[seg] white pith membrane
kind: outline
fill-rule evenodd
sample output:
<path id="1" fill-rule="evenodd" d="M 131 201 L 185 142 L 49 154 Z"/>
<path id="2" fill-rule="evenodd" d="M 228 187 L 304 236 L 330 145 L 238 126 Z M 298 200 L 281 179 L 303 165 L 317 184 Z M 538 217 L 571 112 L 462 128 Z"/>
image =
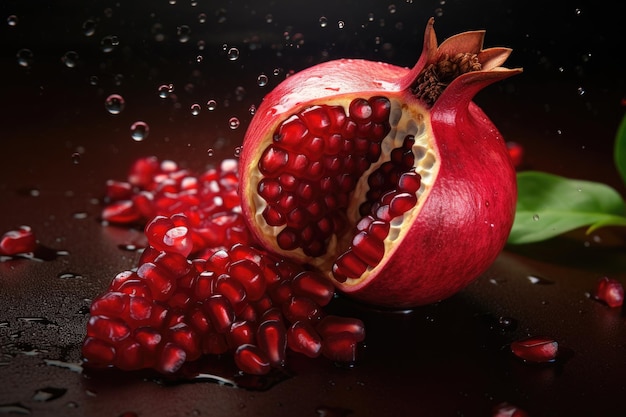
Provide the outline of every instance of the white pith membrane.
<path id="1" fill-rule="evenodd" d="M 263 231 L 265 239 L 273 242 L 272 246 L 275 251 L 284 255 L 312 265 L 318 268 L 330 278 L 335 279 L 332 270 L 333 264 L 338 257 L 349 249 L 356 230 L 355 225 L 363 218 L 358 209 L 365 200 L 369 189 L 368 176 L 390 159 L 391 150 L 402 147 L 406 136 L 413 136 L 414 143 L 411 149 L 414 157 L 413 170 L 421 176 L 421 184 L 416 193 L 417 201 L 414 207 L 391 220 L 389 233 L 383 242 L 386 258 L 394 251 L 394 246 L 405 237 L 408 227 L 402 227 L 410 224 L 419 213 L 439 171 L 439 162 L 433 141 L 433 136 L 430 129 L 429 111 L 416 101 L 409 105 L 393 96 L 388 98 L 391 105 L 389 120 L 390 130 L 381 143 L 381 154 L 377 161 L 373 162 L 359 179 L 349 197 L 350 203 L 346 210 L 349 226 L 341 237 L 333 233 L 325 244 L 326 254 L 316 257 L 307 256 L 302 249 L 283 250 L 276 241 L 276 236 L 288 226 L 270 226 L 264 218 L 263 213 L 268 204 L 257 192 L 259 182 L 264 178 L 258 167 L 262 152 L 258 154 L 253 164 L 253 170 L 250 174 L 249 190 L 251 190 L 253 210 L 258 228 Z M 343 285 L 352 286 L 362 282 L 378 268 L 380 265 L 370 266 L 359 276 L 349 276 Z M 349 117 L 349 103 L 356 97 L 351 96 L 327 100 L 323 104 L 329 106 L 341 105 Z M 264 149 L 272 143 L 273 129 L 261 147 Z M 278 124 L 279 125 L 291 115 L 299 112 L 311 106 L 304 106 L 285 116 Z"/>

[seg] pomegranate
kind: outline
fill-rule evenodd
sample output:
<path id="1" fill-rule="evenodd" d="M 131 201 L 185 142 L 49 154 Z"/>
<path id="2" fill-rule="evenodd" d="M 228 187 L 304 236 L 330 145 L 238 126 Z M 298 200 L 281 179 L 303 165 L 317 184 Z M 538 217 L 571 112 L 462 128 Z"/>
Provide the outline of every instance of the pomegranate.
<path id="1" fill-rule="evenodd" d="M 417 306 L 438 301 L 459 291 L 488 268 L 505 244 L 513 222 L 516 200 L 515 172 L 505 143 L 497 129 L 472 99 L 483 87 L 522 71 L 500 67 L 512 51 L 504 47 L 482 49 L 484 31 L 471 31 L 451 37 L 438 46 L 432 19 L 426 25 L 423 54 L 412 69 L 364 60 L 343 59 L 323 63 L 290 76 L 263 99 L 246 133 L 240 158 L 240 192 L 243 215 L 256 239 L 267 250 L 316 267 L 345 294 L 368 303 L 396 308 Z"/>

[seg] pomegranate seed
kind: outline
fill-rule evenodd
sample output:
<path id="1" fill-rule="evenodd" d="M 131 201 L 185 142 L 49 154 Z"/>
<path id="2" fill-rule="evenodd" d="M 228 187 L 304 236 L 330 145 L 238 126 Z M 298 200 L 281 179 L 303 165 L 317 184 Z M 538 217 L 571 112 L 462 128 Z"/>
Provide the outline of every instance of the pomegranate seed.
<path id="1" fill-rule="evenodd" d="M 169 331 L 168 339 L 185 351 L 186 359 L 192 361 L 198 358 L 201 355 L 199 341 L 195 332 L 184 323 L 178 323 L 178 324 L 170 328 Z"/>
<path id="2" fill-rule="evenodd" d="M 313 322 L 319 320 L 321 317 L 322 313 L 319 305 L 309 298 L 300 296 L 293 296 L 281 307 L 284 315 L 291 324 L 297 321 L 302 321 Z"/>
<path id="3" fill-rule="evenodd" d="M 247 296 L 250 301 L 257 301 L 265 294 L 266 284 L 261 268 L 253 262 L 247 259 L 242 259 L 232 263 L 229 268 L 229 272 L 231 276 L 242 284 L 245 289 Z"/>
<path id="4" fill-rule="evenodd" d="M 324 339 L 333 335 L 341 333 L 351 333 L 357 342 L 362 342 L 365 338 L 365 328 L 364 324 L 361 320 L 354 318 L 341 317 L 332 315 L 330 315 L 323 318 L 316 326 L 316 330 Z"/>
<path id="5" fill-rule="evenodd" d="M 271 365 L 277 367 L 283 365 L 285 358 L 286 342 L 286 331 L 282 321 L 276 320 L 268 320 L 262 322 L 258 327 L 256 336 L 258 347 L 267 354 L 267 356 Z"/>
<path id="6" fill-rule="evenodd" d="M 301 144 L 308 133 L 307 125 L 296 115 L 293 115 L 286 119 L 278 128 L 273 138 L 274 142 L 289 149 L 296 149 Z"/>
<path id="7" fill-rule="evenodd" d="M 256 327 L 249 321 L 237 321 L 232 324 L 227 336 L 227 340 L 229 345 L 231 349 L 236 350 L 239 346 L 247 344 L 254 344 L 256 340 Z"/>
<path id="8" fill-rule="evenodd" d="M 324 134 L 331 124 L 331 118 L 326 110 L 326 106 L 313 106 L 303 110 L 300 114 L 301 118 L 303 119 L 308 127 L 313 133 L 320 134 Z"/>
<path id="9" fill-rule="evenodd" d="M 222 295 L 212 295 L 203 305 L 205 310 L 213 326 L 218 333 L 226 333 L 236 318 L 235 313 L 228 299 Z"/>
<path id="10" fill-rule="evenodd" d="M 118 223 L 125 224 L 137 222 L 141 219 L 141 215 L 134 205 L 133 201 L 127 200 L 123 200 L 114 202 L 105 207 L 101 215 L 103 220 L 113 223 Z"/>
<path id="11" fill-rule="evenodd" d="M 137 275 L 146 282 L 151 291 L 155 300 L 160 301 L 165 301 L 173 294 L 176 288 L 173 277 L 167 270 L 153 263 L 145 263 L 140 266 L 137 271 Z"/>
<path id="12" fill-rule="evenodd" d="M 87 334 L 90 336 L 95 337 L 101 340 L 108 340 L 114 342 L 122 341 L 130 335 L 130 330 L 128 326 L 119 320 L 115 319 L 111 319 L 104 316 L 91 316 L 88 323 Z"/>
<path id="13" fill-rule="evenodd" d="M 271 175 L 275 174 L 279 172 L 288 164 L 289 160 L 289 156 L 288 152 L 283 149 L 276 146 L 269 146 L 264 152 L 259 162 L 259 168 L 264 175 Z"/>
<path id="14" fill-rule="evenodd" d="M 374 96 L 368 100 L 372 110 L 371 121 L 378 123 L 386 123 L 389 119 L 390 112 L 391 108 L 391 104 L 389 100 L 385 97 L 381 96 Z"/>
<path id="15" fill-rule="evenodd" d="M 262 375 L 267 374 L 270 370 L 270 363 L 266 354 L 260 349 L 256 345 L 246 344 L 240 346 L 235 352 L 235 357 L 234 355 L 235 362 L 239 369 L 246 373 L 254 375 Z"/>
<path id="16" fill-rule="evenodd" d="M 35 236 L 32 230 L 29 226 L 21 226 L 16 230 L 12 230 L 5 233 L 0 237 L 0 255 L 5 255 L 12 256 L 17 254 L 34 252 L 37 245 Z"/>
<path id="17" fill-rule="evenodd" d="M 168 374 L 169 373 L 173 373 L 179 370 L 184 363 L 186 359 L 186 354 L 184 350 L 180 347 L 173 343 L 167 343 L 163 348 L 157 366 L 157 368 L 160 372 Z"/>
<path id="18" fill-rule="evenodd" d="M 349 113 L 350 117 L 354 119 L 359 123 L 369 121 L 373 113 L 372 107 L 370 105 L 365 99 L 361 98 L 357 98 L 352 101 L 349 106 Z"/>
<path id="19" fill-rule="evenodd" d="M 295 295 L 307 297 L 311 299 L 320 306 L 326 306 L 334 296 L 334 286 L 330 281 L 320 274 L 310 271 L 304 271 L 295 276 L 291 282 L 291 286 Z"/>
<path id="20" fill-rule="evenodd" d="M 352 251 L 362 260 L 370 266 L 376 266 L 383 258 L 385 249 L 383 241 L 379 240 L 374 236 L 366 232 L 360 232 L 353 237 L 352 244 Z"/>
<path id="21" fill-rule="evenodd" d="M 558 343 L 551 338 L 543 337 L 533 337 L 522 340 L 511 343 L 511 351 L 518 357 L 527 362 L 542 363 L 555 361 L 558 350 Z"/>
<path id="22" fill-rule="evenodd" d="M 93 316 L 114 316 L 125 311 L 128 306 L 128 295 L 120 292 L 113 291 L 104 294 L 93 301 L 90 308 L 90 314 Z"/>
<path id="23" fill-rule="evenodd" d="M 518 168 L 523 164 L 524 151 L 523 147 L 519 144 L 515 142 L 510 142 L 510 141 L 506 143 L 508 152 L 514 167 Z"/>
<path id="24" fill-rule="evenodd" d="M 595 295 L 597 299 L 607 304 L 608 306 L 613 308 L 622 306 L 624 299 L 624 288 L 620 282 L 612 278 L 606 277 L 601 277 L 596 286 Z"/>
<path id="25" fill-rule="evenodd" d="M 161 344 L 162 338 L 161 334 L 154 329 L 149 327 L 143 327 L 135 330 L 134 334 L 134 338 L 137 342 L 141 344 L 143 348 L 150 352 L 156 351 L 157 347 Z"/>
<path id="26" fill-rule="evenodd" d="M 117 348 L 117 350 L 114 363 L 117 368 L 124 370 L 135 370 L 141 368 L 143 365 L 143 354 L 141 345 L 138 342 L 128 339 Z"/>
<path id="27" fill-rule="evenodd" d="M 351 364 L 355 362 L 357 358 L 357 347 L 358 341 L 354 334 L 349 332 L 340 332 L 342 333 L 333 334 L 323 338 L 322 349 L 322 355 L 331 360 L 342 363 Z"/>
<path id="28" fill-rule="evenodd" d="M 295 352 L 301 353 L 312 358 L 318 357 L 321 353 L 322 343 L 319 335 L 309 323 L 301 321 L 297 321 L 291 325 L 287 332 L 287 344 L 289 348 Z"/>
<path id="29" fill-rule="evenodd" d="M 214 294 L 220 294 L 226 297 L 232 306 L 236 314 L 242 311 L 245 304 L 247 302 L 246 291 L 243 285 L 239 281 L 232 278 L 228 275 L 223 274 L 214 281 Z"/>
<path id="30" fill-rule="evenodd" d="M 111 365 L 115 357 L 115 349 L 111 346 L 98 338 L 87 336 L 82 347 L 82 356 L 91 364 L 96 366 Z"/>

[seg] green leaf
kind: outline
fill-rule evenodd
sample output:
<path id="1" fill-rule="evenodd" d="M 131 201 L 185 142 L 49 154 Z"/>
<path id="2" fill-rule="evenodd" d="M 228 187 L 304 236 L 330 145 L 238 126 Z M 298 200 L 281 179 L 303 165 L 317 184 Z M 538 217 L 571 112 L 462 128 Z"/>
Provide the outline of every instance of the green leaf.
<path id="1" fill-rule="evenodd" d="M 607 185 L 590 181 L 569 179 L 547 173 L 532 171 L 526 171 L 517 174 L 518 192 L 518 199 L 514 224 L 508 242 L 510 244 L 519 244 L 535 242 L 548 239 L 564 233 L 581 227 L 588 226 L 588 233 L 601 227 L 610 226 L 626 226 L 626 211 L 623 199 L 617 191 Z"/>
<path id="2" fill-rule="evenodd" d="M 623 181 L 626 185 L 626 114 L 622 120 L 620 125 L 618 128 L 615 141 L 614 153 L 615 163 Z"/>

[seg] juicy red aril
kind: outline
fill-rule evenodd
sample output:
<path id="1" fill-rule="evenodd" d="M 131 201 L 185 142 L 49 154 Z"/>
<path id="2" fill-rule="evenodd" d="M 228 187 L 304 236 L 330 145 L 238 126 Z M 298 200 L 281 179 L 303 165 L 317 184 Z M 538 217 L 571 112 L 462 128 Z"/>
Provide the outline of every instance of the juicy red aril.
<path id="1" fill-rule="evenodd" d="M 235 313 L 230 303 L 227 298 L 221 295 L 212 296 L 203 304 L 208 317 L 209 317 L 213 326 L 218 333 L 226 333 L 236 318 Z"/>
<path id="2" fill-rule="evenodd" d="M 621 307 L 624 301 L 624 289 L 621 283 L 615 279 L 607 277 L 601 277 L 597 283 L 595 291 L 595 295 L 597 299 L 605 303 L 610 307 Z"/>
<path id="3" fill-rule="evenodd" d="M 321 354 L 322 342 L 321 338 L 310 323 L 298 321 L 291 325 L 287 332 L 287 345 L 291 350 L 305 355 L 312 358 L 318 357 Z"/>
<path id="4" fill-rule="evenodd" d="M 186 354 L 184 350 L 179 346 L 173 343 L 168 343 L 163 347 L 157 367 L 160 372 L 167 373 L 173 373 L 180 369 L 186 360 Z"/>
<path id="5" fill-rule="evenodd" d="M 328 304 L 334 295 L 334 287 L 331 282 L 319 273 L 311 271 L 303 271 L 295 276 L 292 281 L 290 286 L 293 290 L 294 295 L 304 296 L 309 298 L 319 305 L 324 306 Z"/>
<path id="6" fill-rule="evenodd" d="M 286 341 L 286 331 L 283 323 L 279 320 L 268 320 L 263 322 L 258 326 L 256 338 L 258 347 L 265 352 L 272 366 L 282 366 L 285 359 Z"/>
<path id="7" fill-rule="evenodd" d="M 256 340 L 256 326 L 252 324 L 252 322 L 246 320 L 234 322 L 231 326 L 227 338 L 228 343 L 232 350 L 242 345 L 249 344 L 254 344 Z"/>
<path id="8" fill-rule="evenodd" d="M 103 210 L 101 215 L 103 220 L 113 223 L 123 223 L 125 224 L 137 222 L 141 219 L 141 214 L 131 200 L 122 200 L 120 201 L 116 201 L 108 205 Z"/>
<path id="9" fill-rule="evenodd" d="M 283 306 L 283 314 L 291 324 L 297 321 L 305 321 L 312 322 L 316 321 L 320 318 L 322 313 L 319 305 L 309 298 L 300 296 L 292 296 Z"/>
<path id="10" fill-rule="evenodd" d="M 323 318 L 316 326 L 316 330 L 324 339 L 337 334 L 344 333 L 348 333 L 352 334 L 357 342 L 362 342 L 365 338 L 365 328 L 364 324 L 361 320 L 354 318 L 350 318 L 330 315 Z"/>
<path id="11" fill-rule="evenodd" d="M 347 332 L 340 332 L 342 333 L 333 334 L 323 338 L 322 353 L 328 359 L 338 362 L 350 364 L 356 361 L 357 357 L 357 349 L 358 341 L 354 334 Z"/>
<path id="12" fill-rule="evenodd" d="M 168 299 L 174 292 L 176 287 L 175 288 L 174 276 L 165 269 L 153 263 L 145 263 L 140 266 L 137 271 L 137 275 L 147 283 L 155 300 L 164 301 Z"/>
<path id="13" fill-rule="evenodd" d="M 558 351 L 558 343 L 551 338 L 543 337 L 533 337 L 511 343 L 511 350 L 516 356 L 525 361 L 529 362 L 538 363 L 553 362 L 556 358 Z"/>
<path id="14" fill-rule="evenodd" d="M 266 284 L 260 268 L 257 264 L 247 259 L 242 259 L 232 263 L 229 268 L 229 274 L 241 283 L 245 289 L 249 300 L 255 301 L 261 298 L 265 292 Z"/>
<path id="15" fill-rule="evenodd" d="M 0 238 L 0 255 L 6 255 L 10 256 L 25 253 L 33 252 L 36 248 L 37 245 L 35 236 L 31 228 L 27 226 L 21 226 L 19 229 L 6 232 Z"/>
<path id="16" fill-rule="evenodd" d="M 265 353 L 261 349 L 254 345 L 246 344 L 238 347 L 234 355 L 235 362 L 239 369 L 246 373 L 256 375 L 263 375 L 268 373 L 270 369 L 270 364 L 269 359 Z"/>
<path id="17" fill-rule="evenodd" d="M 127 338 L 130 334 L 130 328 L 120 320 L 112 319 L 105 316 L 91 316 L 87 328 L 87 335 L 101 339 L 109 340 L 113 342 L 118 342 Z"/>
<path id="18" fill-rule="evenodd" d="M 87 336 L 83 342 L 82 351 L 82 356 L 91 364 L 95 366 L 106 366 L 111 365 L 115 357 L 115 348 L 107 343 L 95 337 Z"/>

